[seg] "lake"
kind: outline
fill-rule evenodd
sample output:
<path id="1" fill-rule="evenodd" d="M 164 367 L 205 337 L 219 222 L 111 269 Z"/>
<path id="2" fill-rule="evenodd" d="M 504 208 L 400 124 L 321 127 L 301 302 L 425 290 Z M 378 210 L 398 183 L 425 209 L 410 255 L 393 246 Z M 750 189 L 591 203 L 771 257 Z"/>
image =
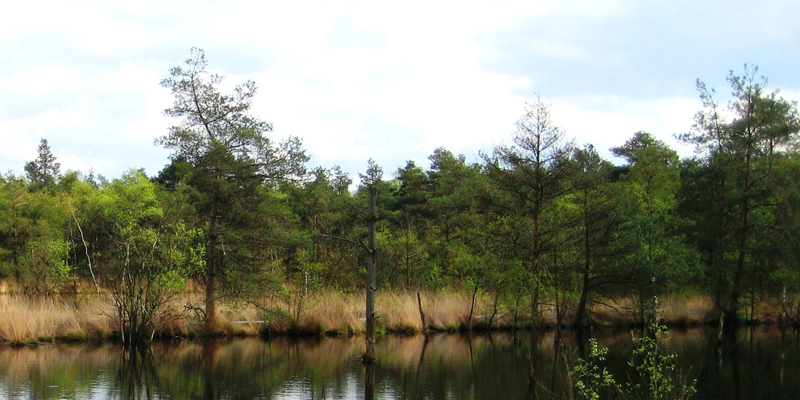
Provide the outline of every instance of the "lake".
<path id="1" fill-rule="evenodd" d="M 363 398 L 388 399 L 539 399 L 564 398 L 568 385 L 567 365 L 572 366 L 581 352 L 586 352 L 586 339 L 568 331 L 560 335 L 563 346 L 555 347 L 556 331 L 535 334 L 433 335 L 427 343 L 422 336 L 407 337 L 389 336 L 380 338 L 376 350 L 379 360 L 373 367 L 364 367 L 357 361 L 363 350 L 363 338 L 326 338 L 307 340 L 240 338 L 153 344 L 147 348 L 125 351 L 113 344 L 50 344 L 32 348 L 0 347 L 0 398 L 9 399 L 340 399 Z M 696 399 L 800 399 L 800 337 L 796 332 L 765 328 L 739 330 L 726 334 L 719 346 L 715 329 L 698 328 L 686 330 L 672 330 L 669 345 L 679 366 L 698 382 Z M 632 332 L 595 332 L 600 345 L 610 348 L 606 364 L 619 381 L 626 381 L 633 347 Z M 530 351 L 537 383 L 529 387 L 527 355 Z"/>

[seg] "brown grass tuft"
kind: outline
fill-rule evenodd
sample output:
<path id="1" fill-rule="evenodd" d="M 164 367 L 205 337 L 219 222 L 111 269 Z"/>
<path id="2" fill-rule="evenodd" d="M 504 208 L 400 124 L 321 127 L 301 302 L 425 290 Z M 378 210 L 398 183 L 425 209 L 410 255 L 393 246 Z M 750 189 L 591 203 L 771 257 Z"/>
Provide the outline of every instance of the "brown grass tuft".
<path id="1" fill-rule="evenodd" d="M 15 345 L 20 345 L 32 343 L 42 340 L 50 340 L 72 338 L 79 332 L 86 334 L 90 332 L 110 332 L 111 320 L 98 311 L 105 308 L 104 303 L 96 299 L 70 300 L 48 297 L 33 298 L 19 295 L 1 295 L 0 301 L 0 340 Z"/>
<path id="2" fill-rule="evenodd" d="M 282 334 L 291 333 L 343 336 L 364 334 L 365 328 L 364 293 L 344 293 L 333 291 L 307 293 L 301 302 L 287 303 L 276 296 L 266 297 L 258 307 L 246 302 L 219 302 L 218 307 L 218 334 L 254 336 L 266 332 Z M 15 345 L 29 345 L 44 341 L 70 340 L 75 341 L 112 337 L 119 329 L 114 319 L 111 299 L 106 295 L 90 295 L 38 297 L 0 293 L 0 342 Z M 447 290 L 420 294 L 428 328 L 435 331 L 454 331 L 466 329 L 493 329 L 510 327 L 512 323 L 510 311 L 500 306 L 494 311 L 492 295 L 482 294 L 477 297 L 473 315 L 470 321 L 471 294 L 466 291 Z M 416 335 L 423 330 L 415 291 L 378 291 L 376 299 L 377 331 Z M 194 337 L 201 333 L 202 313 L 198 307 L 202 302 L 202 293 L 188 291 L 174 299 L 164 317 L 157 322 L 156 337 Z M 690 326 L 707 323 L 713 307 L 712 299 L 707 296 L 696 295 L 665 295 L 660 298 L 659 318 L 669 325 Z M 590 310 L 593 320 L 600 326 L 631 326 L 638 323 L 638 309 L 633 297 L 593 303 Z M 755 310 L 755 320 L 766 324 L 780 319 L 781 302 L 773 297 L 760 300 Z M 543 305 L 541 325 L 552 326 L 555 322 L 555 314 L 551 307 Z M 567 323 L 572 321 L 574 310 L 568 309 L 563 321 Z M 529 317 L 524 311 L 518 322 L 524 325 Z"/>
<path id="3" fill-rule="evenodd" d="M 321 332 L 330 335 L 344 335 L 359 334 L 364 331 L 364 323 L 361 323 L 360 319 L 364 312 L 358 308 L 359 303 L 358 298 L 363 297 L 352 294 L 341 294 L 328 291 L 311 296 L 312 298 L 308 300 L 309 308 L 300 322 L 300 325 L 309 331 L 313 331 L 317 329 Z"/>
<path id="4" fill-rule="evenodd" d="M 659 308 L 659 318 L 668 324 L 678 326 L 685 326 L 700 325 L 707 322 L 706 317 L 710 314 L 713 309 L 713 300 L 709 297 L 704 295 L 696 294 L 694 295 L 667 295 L 660 298 L 661 305 Z"/>

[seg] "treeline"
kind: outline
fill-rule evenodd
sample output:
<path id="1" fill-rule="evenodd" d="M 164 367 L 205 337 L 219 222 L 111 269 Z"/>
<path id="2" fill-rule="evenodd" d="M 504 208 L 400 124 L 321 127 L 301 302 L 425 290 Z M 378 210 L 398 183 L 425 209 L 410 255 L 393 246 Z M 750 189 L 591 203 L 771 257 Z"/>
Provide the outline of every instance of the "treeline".
<path id="1" fill-rule="evenodd" d="M 489 150 L 474 164 L 444 148 L 434 150 L 427 170 L 410 161 L 387 179 L 371 160 L 359 186 L 338 167 L 305 170 L 307 158 L 298 138 L 275 144 L 267 137 L 272 126 L 248 114 L 257 87 L 248 81 L 229 95 L 217 91 L 222 77 L 207 73 L 203 51 L 194 49 L 185 66 L 173 68 L 161 85 L 172 91 L 176 103 L 164 112 L 180 121 L 157 143 L 173 151 L 170 162 L 157 176 L 149 177 L 134 169 L 113 181 L 72 171 L 63 173 L 44 138 L 37 158 L 25 165 L 25 176 L 5 175 L 0 182 L 0 277 L 14 280 L 31 293 L 54 293 L 88 281 L 91 290 L 112 292 L 120 322 L 131 332 L 147 332 L 171 298 L 195 281 L 204 287 L 205 304 L 192 307 L 204 317 L 207 329 L 214 330 L 217 301 L 233 298 L 255 304 L 267 296 L 301 302 L 303 294 L 320 288 L 363 292 L 366 261 L 368 187 L 377 190 L 378 281 L 380 289 L 434 290 L 448 288 L 494 298 L 495 311 L 513 315 L 515 323 L 536 320 L 545 306 L 555 310 L 559 323 L 583 326 L 590 320 L 592 303 L 618 298 L 634 299 L 642 323 L 650 318 L 654 293 L 698 292 L 712 296 L 716 311 L 736 320 L 752 318 L 754 305 L 767 296 L 785 296 L 786 311 L 796 316 L 800 289 L 800 159 L 796 142 L 800 124 L 796 105 L 767 90 L 752 68 L 729 76 L 733 97 L 723 106 L 703 83 L 697 82 L 704 108 L 697 113 L 695 126 L 680 139 L 697 146 L 697 156 L 682 160 L 667 144 L 642 131 L 610 151 L 625 162 L 615 166 L 590 145 L 576 146 L 550 117 L 548 106 L 537 99 L 517 121 L 511 144 Z"/>

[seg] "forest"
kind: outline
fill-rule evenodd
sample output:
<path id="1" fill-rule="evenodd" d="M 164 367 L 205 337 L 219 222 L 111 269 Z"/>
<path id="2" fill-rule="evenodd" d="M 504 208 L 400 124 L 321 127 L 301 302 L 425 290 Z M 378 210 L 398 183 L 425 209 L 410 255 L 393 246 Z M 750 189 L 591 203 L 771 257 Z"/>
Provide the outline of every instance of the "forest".
<path id="1" fill-rule="evenodd" d="M 447 293 L 469 299 L 470 311 L 462 327 L 492 326 L 525 327 L 542 323 L 545 312 L 556 326 L 584 327 L 603 322 L 599 309 L 613 309 L 644 325 L 666 296 L 707 299 L 709 305 L 698 321 L 798 324 L 800 316 L 800 157 L 797 137 L 800 126 L 796 103 L 784 99 L 752 68 L 728 76 L 731 96 L 720 99 L 715 91 L 698 80 L 697 89 L 703 105 L 679 139 L 696 147 L 695 156 L 683 159 L 663 141 L 642 130 L 610 150 L 622 163 L 605 160 L 591 144 L 577 144 L 551 118 L 548 103 L 536 98 L 517 121 L 509 144 L 485 150 L 477 163 L 439 147 L 428 157 L 429 169 L 411 161 L 388 174 L 372 160 L 365 160 L 365 173 L 353 178 L 336 166 L 307 169 L 308 157 L 298 137 L 275 143 L 269 136 L 273 125 L 250 115 L 256 84 L 248 80 L 228 95 L 218 89 L 223 77 L 206 71 L 207 61 L 202 50 L 195 49 L 184 65 L 171 69 L 161 85 L 172 93 L 175 103 L 164 112 L 175 122 L 155 144 L 172 151 L 167 165 L 154 177 L 135 169 L 112 179 L 79 171 L 63 171 L 46 139 L 41 139 L 37 157 L 26 164 L 22 176 L 9 172 L 0 178 L 0 277 L 5 291 L 40 299 L 97 295 L 105 301 L 113 329 L 129 341 L 146 340 L 168 318 L 193 318 L 206 333 L 227 329 L 219 323 L 222 303 L 256 308 L 259 320 L 299 322 L 305 302 L 317 293 L 331 298 L 373 290 L 384 296 L 390 293 Z M 377 259 L 377 288 L 367 288 L 364 280 L 369 257 Z M 370 191 L 377 197 L 373 218 L 368 214 Z M 374 223 L 374 251 L 367 243 Z M 379 301 L 377 313 L 389 312 Z"/>

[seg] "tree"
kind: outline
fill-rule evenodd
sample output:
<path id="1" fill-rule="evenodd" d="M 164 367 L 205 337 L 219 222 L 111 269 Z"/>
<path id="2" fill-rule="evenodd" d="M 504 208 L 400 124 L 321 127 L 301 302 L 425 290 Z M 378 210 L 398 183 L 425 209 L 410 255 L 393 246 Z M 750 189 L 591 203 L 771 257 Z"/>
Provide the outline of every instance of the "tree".
<path id="1" fill-rule="evenodd" d="M 767 82 L 765 78 L 756 79 L 757 67 L 745 68 L 745 75 L 739 76 L 731 71 L 728 78 L 732 91 L 733 98 L 728 105 L 728 113 L 723 113 L 713 97 L 714 91 L 698 80 L 698 88 L 705 110 L 698 112 L 692 132 L 681 136 L 684 141 L 695 144 L 699 152 L 704 153 L 710 171 L 714 172 L 714 189 L 717 194 L 716 204 L 721 204 L 717 226 L 723 239 L 732 244 L 718 243 L 715 247 L 720 251 L 719 294 L 727 292 L 726 314 L 732 319 L 737 319 L 746 270 L 751 263 L 759 228 L 766 226 L 756 219 L 774 206 L 769 200 L 775 190 L 772 181 L 775 161 L 781 153 L 790 149 L 800 128 L 796 103 L 779 98 L 777 91 L 767 92 L 765 88 Z M 725 253 L 730 248 L 733 254 L 728 257 Z M 717 304 L 722 307 L 723 303 L 719 298 Z M 722 290 L 721 286 L 727 286 L 727 290 Z"/>
<path id="2" fill-rule="evenodd" d="M 285 271 L 285 279 L 287 284 L 294 281 L 294 275 L 301 273 L 303 284 L 296 283 L 305 293 L 309 290 L 313 281 L 319 282 L 325 275 L 323 259 L 329 260 L 336 257 L 326 245 L 339 243 L 316 240 L 319 235 L 332 235 L 338 226 L 338 213 L 344 204 L 339 204 L 338 193 L 329 178 L 329 171 L 319 167 L 309 172 L 309 180 L 301 186 L 295 185 L 284 185 L 281 189 L 281 193 L 285 194 L 287 203 L 291 213 L 296 219 L 296 226 L 289 235 L 291 239 L 286 247 L 287 256 L 284 261 Z M 304 253 L 305 257 L 296 257 Z"/>
<path id="3" fill-rule="evenodd" d="M 572 157 L 578 172 L 575 177 L 575 190 L 569 197 L 571 219 L 575 228 L 573 238 L 579 257 L 577 271 L 580 281 L 579 299 L 575 316 L 574 325 L 580 328 L 584 326 L 587 312 L 587 305 L 593 292 L 602 286 L 621 282 L 624 274 L 614 268 L 615 260 L 628 249 L 625 244 L 633 240 L 627 237 L 621 240 L 622 211 L 623 206 L 618 184 L 610 182 L 612 167 L 610 163 L 602 159 L 593 146 L 589 145 L 581 149 L 576 149 Z"/>
<path id="4" fill-rule="evenodd" d="M 648 133 L 639 131 L 622 146 L 611 148 L 613 154 L 626 160 L 625 172 L 620 176 L 620 190 L 626 194 L 627 204 L 621 208 L 627 210 L 626 223 L 630 233 L 629 241 L 634 247 L 628 262 L 634 274 L 638 288 L 640 310 L 640 318 L 644 324 L 645 310 L 650 303 L 652 280 L 655 279 L 659 282 L 671 282 L 673 278 L 682 277 L 684 283 L 689 283 L 692 269 L 686 267 L 691 264 L 683 243 L 682 228 L 686 225 L 676 214 L 678 194 L 681 182 L 678 167 L 678 154 L 662 141 L 656 139 Z"/>
<path id="5" fill-rule="evenodd" d="M 37 159 L 26 163 L 24 169 L 30 183 L 31 190 L 35 191 L 45 189 L 49 189 L 55 186 L 60 175 L 60 163 L 56 162 L 56 158 L 51 151 L 47 139 L 41 137 L 40 144 L 37 149 L 38 153 Z"/>
<path id="6" fill-rule="evenodd" d="M 5 277 L 13 273 L 18 281 L 20 277 L 20 260 L 25 253 L 24 249 L 25 243 L 30 235 L 33 223 L 27 215 L 27 210 L 31 195 L 24 179 L 14 176 L 10 173 L 4 177 L 0 177 L 1 184 L 0 189 L 0 276 Z"/>
<path id="7" fill-rule="evenodd" d="M 800 242 L 800 187 L 796 184 L 800 179 L 800 153 L 794 151 L 778 159 L 775 165 L 775 173 L 772 185 L 776 191 L 774 199 L 775 205 L 763 220 L 769 225 L 765 233 L 760 239 L 769 243 L 759 246 L 762 269 L 769 277 L 769 282 L 774 293 L 783 293 L 781 324 L 789 324 L 791 320 L 800 321 L 800 314 L 796 311 L 795 315 L 788 315 L 790 310 L 798 310 L 795 306 L 800 289 L 800 246 L 796 245 Z M 751 308 L 753 306 L 751 290 Z M 758 281 L 762 280 L 760 275 Z"/>
<path id="8" fill-rule="evenodd" d="M 52 293 L 60 288 L 72 272 L 72 266 L 68 262 L 69 244 L 65 233 L 68 229 L 69 219 L 64 202 L 67 196 L 56 196 L 53 192 L 43 190 L 33 191 L 30 182 L 8 174 L 0 189 L 0 276 L 11 274 L 28 292 Z"/>
<path id="9" fill-rule="evenodd" d="M 233 95 L 222 94 L 217 87 L 225 77 L 206 72 L 207 63 L 203 49 L 192 48 L 190 58 L 185 61 L 185 67 L 178 66 L 170 69 L 170 76 L 161 82 L 162 86 L 169 89 L 174 97 L 174 105 L 164 111 L 166 116 L 183 119 L 181 123 L 170 127 L 168 133 L 155 142 L 173 151 L 172 160 L 185 162 L 191 167 L 184 178 L 185 182 L 196 190 L 195 207 L 204 217 L 206 234 L 205 279 L 205 325 L 208 330 L 216 330 L 216 300 L 217 280 L 225 253 L 220 246 L 225 237 L 233 207 L 246 205 L 247 194 L 255 191 L 258 185 L 266 183 L 272 184 L 300 176 L 304 173 L 304 164 L 308 159 L 298 138 L 291 138 L 276 145 L 265 135 L 272 130 L 272 125 L 249 114 L 256 89 L 255 82 L 249 81 L 235 87 Z"/>
<path id="10" fill-rule="evenodd" d="M 524 242 L 518 242 L 527 256 L 527 271 L 531 286 L 531 311 L 534 316 L 538 313 L 539 278 L 545 266 L 544 256 L 552 242 L 555 226 L 546 224 L 544 220 L 547 209 L 553 206 L 558 198 L 571 190 L 566 184 L 574 170 L 568 162 L 574 143 L 566 141 L 563 130 L 553 125 L 548 107 L 538 99 L 535 103 L 527 105 L 526 113 L 516 122 L 516 131 L 513 138 L 514 146 L 497 146 L 491 156 L 484 156 L 488 176 L 508 196 L 495 203 L 502 212 L 524 216 L 530 220 L 529 239 Z"/>
<path id="11" fill-rule="evenodd" d="M 431 186 L 426 172 L 412 161 L 408 161 L 405 167 L 398 169 L 395 180 L 399 186 L 393 191 L 392 202 L 386 207 L 394 211 L 392 218 L 392 232 L 387 234 L 387 244 L 382 247 L 385 255 L 384 259 L 390 262 L 394 261 L 397 268 L 386 268 L 393 272 L 391 281 L 398 283 L 403 280 L 406 288 L 411 287 L 412 271 L 423 272 L 417 269 L 426 259 L 426 254 L 423 241 L 419 240 L 426 234 L 426 224 L 430 216 L 427 212 L 427 208 L 431 199 Z M 404 275 L 404 280 L 399 278 L 402 271 Z"/>
<path id="12" fill-rule="evenodd" d="M 361 179 L 362 187 L 367 188 L 369 194 L 368 221 L 369 228 L 367 249 L 368 255 L 368 263 L 366 279 L 366 333 L 367 337 L 365 353 L 362 358 L 362 363 L 373 363 L 375 360 L 375 336 L 374 338 L 376 314 L 374 306 L 375 292 L 378 290 L 376 272 L 377 255 L 376 240 L 376 201 L 377 191 L 376 186 L 382 179 L 382 168 L 371 159 L 368 161 L 368 167 L 365 174 L 359 174 Z"/>
<path id="13" fill-rule="evenodd" d="M 473 227 L 477 226 L 476 193 L 481 191 L 480 166 L 476 164 L 468 165 L 464 155 L 456 155 L 443 148 L 437 148 L 429 158 L 431 165 L 428 175 L 431 187 L 431 196 L 427 204 L 428 214 L 434 227 L 431 231 L 433 248 L 432 254 L 438 262 L 443 277 L 447 278 L 462 277 L 471 273 L 468 269 L 473 254 L 479 247 L 474 242 L 478 236 L 471 232 Z"/>
<path id="14" fill-rule="evenodd" d="M 168 316 L 168 305 L 185 285 L 186 276 L 193 266 L 202 262 L 191 242 L 200 232 L 188 228 L 182 223 L 171 223 L 158 198 L 156 185 L 148 180 L 140 171 L 130 171 L 95 193 L 97 197 L 92 203 L 97 207 L 96 213 L 105 221 L 110 242 L 98 255 L 113 302 L 123 341 L 127 344 L 148 341 L 154 333 L 155 327 Z"/>

